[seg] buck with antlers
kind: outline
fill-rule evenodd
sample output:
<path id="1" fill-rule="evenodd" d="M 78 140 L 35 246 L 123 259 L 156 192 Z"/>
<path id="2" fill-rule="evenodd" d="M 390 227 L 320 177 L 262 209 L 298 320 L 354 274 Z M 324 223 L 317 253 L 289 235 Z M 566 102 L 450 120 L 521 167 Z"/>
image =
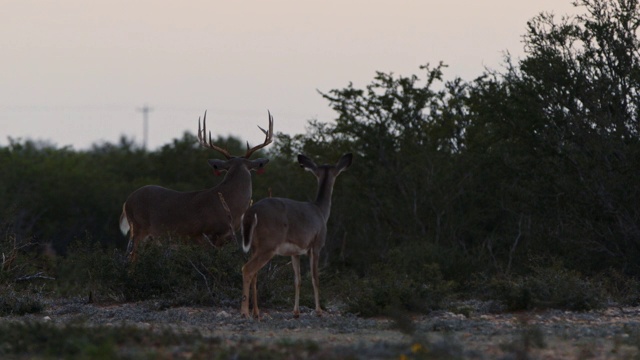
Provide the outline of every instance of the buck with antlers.
<path id="1" fill-rule="evenodd" d="M 124 204 L 119 226 L 125 236 L 128 231 L 130 238 L 128 248 L 130 260 L 135 262 L 137 246 L 147 237 L 169 233 L 198 240 L 202 242 L 216 242 L 227 237 L 235 229 L 239 226 L 241 216 L 249 207 L 252 194 L 251 170 L 262 171 L 269 160 L 264 158 L 250 160 L 251 154 L 273 142 L 273 118 L 269 112 L 269 130 L 260 129 L 266 136 L 262 144 L 250 148 L 247 141 L 247 152 L 242 156 L 233 156 L 225 149 L 213 144 L 210 131 L 206 139 L 206 111 L 202 128 L 198 125 L 198 139 L 201 146 L 215 150 L 223 155 L 227 160 L 210 159 L 208 162 L 215 172 L 226 171 L 225 177 L 218 185 L 210 189 L 187 192 L 181 192 L 153 185 L 144 186 L 131 193 Z"/>
<path id="2" fill-rule="evenodd" d="M 309 254 L 311 274 L 315 300 L 315 312 L 320 317 L 322 313 L 319 300 L 318 264 L 320 252 L 324 245 L 327 230 L 326 226 L 330 213 L 333 188 L 337 176 L 352 164 L 352 154 L 344 154 L 336 165 L 325 165 L 319 166 L 306 156 L 298 154 L 298 161 L 301 167 L 314 174 L 318 181 L 318 190 L 315 202 L 302 202 L 284 198 L 266 198 L 254 204 L 243 216 L 241 227 L 243 240 L 243 251 L 253 250 L 249 261 L 242 267 L 243 285 L 241 315 L 249 318 L 249 304 L 250 286 L 253 292 L 253 315 L 259 319 L 260 314 L 257 302 L 257 273 L 275 255 L 291 256 L 294 273 L 295 296 L 293 313 L 295 317 L 299 317 L 300 269 L 300 255 Z"/>

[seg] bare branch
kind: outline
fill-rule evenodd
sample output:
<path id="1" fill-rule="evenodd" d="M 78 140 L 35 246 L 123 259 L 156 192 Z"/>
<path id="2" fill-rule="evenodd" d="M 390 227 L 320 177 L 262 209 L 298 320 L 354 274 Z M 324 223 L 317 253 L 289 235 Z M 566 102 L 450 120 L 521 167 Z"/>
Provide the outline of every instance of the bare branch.
<path id="1" fill-rule="evenodd" d="M 44 274 L 43 272 L 38 272 L 38 273 L 31 275 L 23 276 L 15 279 L 15 281 L 19 282 L 20 281 L 27 281 L 35 279 L 41 279 L 52 280 L 56 280 L 54 279 L 56 278 L 45 275 Z"/>
<path id="2" fill-rule="evenodd" d="M 209 294 L 213 299 L 214 297 L 214 295 L 210 288 L 209 283 L 205 274 L 203 274 L 193 262 L 189 259 L 188 260 L 189 262 L 193 267 L 202 277 L 205 283 L 205 285 Z"/>

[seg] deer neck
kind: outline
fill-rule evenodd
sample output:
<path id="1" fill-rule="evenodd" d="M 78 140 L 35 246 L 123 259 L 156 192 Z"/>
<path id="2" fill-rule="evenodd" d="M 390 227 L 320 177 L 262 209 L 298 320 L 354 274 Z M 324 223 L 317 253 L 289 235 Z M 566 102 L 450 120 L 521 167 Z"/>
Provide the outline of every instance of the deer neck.
<path id="1" fill-rule="evenodd" d="M 327 169 L 323 175 L 318 178 L 318 190 L 315 202 L 314 202 L 320 209 L 324 216 L 326 222 L 330 215 L 332 194 L 335 181 L 335 177 L 331 177 Z"/>
<path id="2" fill-rule="evenodd" d="M 225 177 L 219 185 L 211 189 L 216 194 L 214 194 L 217 199 L 217 192 L 221 192 L 226 197 L 225 201 L 229 204 L 230 207 L 244 206 L 248 206 L 250 200 L 252 195 L 251 182 L 251 175 L 250 171 L 242 167 L 238 167 L 236 168 L 231 168 L 227 173 Z"/>

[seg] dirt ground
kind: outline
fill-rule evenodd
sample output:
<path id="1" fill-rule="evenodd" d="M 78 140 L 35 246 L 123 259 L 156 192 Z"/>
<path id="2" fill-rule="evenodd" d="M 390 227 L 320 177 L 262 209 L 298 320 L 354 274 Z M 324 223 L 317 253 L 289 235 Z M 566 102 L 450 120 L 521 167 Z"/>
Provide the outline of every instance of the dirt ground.
<path id="1" fill-rule="evenodd" d="M 513 313 L 493 313 L 486 304 L 472 302 L 459 306 L 461 314 L 444 311 L 433 312 L 427 315 L 411 316 L 400 315 L 393 318 L 363 318 L 339 311 L 337 307 L 329 307 L 322 317 L 316 317 L 311 309 L 302 307 L 303 314 L 295 320 L 289 310 L 264 308 L 262 321 L 241 318 L 238 309 L 227 307 L 166 307 L 153 301 L 119 304 L 88 304 L 80 300 L 50 301 L 44 312 L 25 316 L 0 318 L 0 321 L 23 320 L 43 321 L 61 324 L 81 321 L 87 324 L 108 326 L 131 325 L 147 329 L 171 329 L 177 331 L 196 331 L 206 337 L 215 338 L 229 344 L 247 343 L 266 344 L 306 341 L 317 344 L 322 353 L 334 354 L 342 358 L 382 359 L 423 358 L 443 359 L 448 358 L 475 359 L 627 359 L 640 358 L 640 307 L 632 308 L 613 307 L 602 310 L 578 313 L 554 310 Z"/>

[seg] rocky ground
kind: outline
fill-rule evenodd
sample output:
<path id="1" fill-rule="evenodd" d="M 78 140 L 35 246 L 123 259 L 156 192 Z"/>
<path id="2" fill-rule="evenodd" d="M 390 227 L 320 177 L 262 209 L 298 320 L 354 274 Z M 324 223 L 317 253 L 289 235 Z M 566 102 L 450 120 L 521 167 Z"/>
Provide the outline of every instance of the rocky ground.
<path id="1" fill-rule="evenodd" d="M 0 318 L 0 321 L 26 320 L 51 322 L 55 324 L 82 322 L 88 325 L 118 326 L 126 324 L 152 330 L 194 331 L 227 344 L 269 344 L 301 341 L 314 344 L 314 357 L 330 358 L 332 354 L 342 358 L 394 358 L 533 359 L 630 359 L 640 357 L 640 308 L 610 308 L 603 310 L 579 313 L 553 310 L 544 312 L 494 313 L 489 305 L 478 302 L 460 304 L 458 313 L 439 311 L 417 316 L 398 315 L 392 318 L 362 318 L 330 307 L 322 317 L 316 317 L 311 309 L 302 308 L 303 314 L 296 320 L 288 310 L 263 309 L 264 315 L 261 321 L 240 318 L 238 309 L 227 307 L 166 307 L 154 301 L 119 304 L 88 304 L 80 300 L 50 301 L 44 312 L 25 316 Z"/>

